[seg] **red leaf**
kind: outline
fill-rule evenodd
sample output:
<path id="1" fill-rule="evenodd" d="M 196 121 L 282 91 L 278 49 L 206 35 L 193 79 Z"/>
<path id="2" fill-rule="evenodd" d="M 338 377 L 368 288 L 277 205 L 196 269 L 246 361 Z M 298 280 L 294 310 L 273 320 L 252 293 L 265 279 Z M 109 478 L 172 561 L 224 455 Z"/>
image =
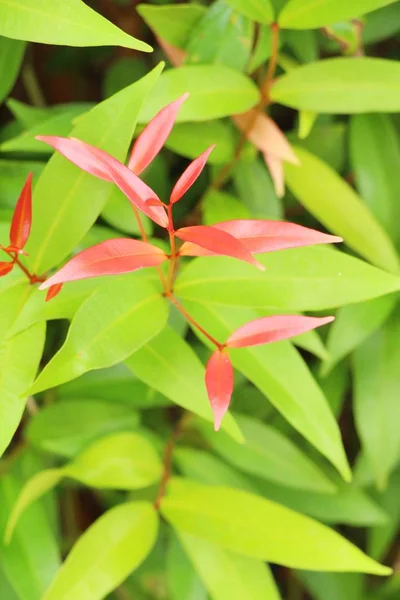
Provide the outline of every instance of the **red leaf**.
<path id="1" fill-rule="evenodd" d="M 58 283 L 53 285 L 48 288 L 48 290 L 45 301 L 47 302 L 49 301 L 58 295 L 62 289 L 63 285 L 62 283 Z"/>
<path id="2" fill-rule="evenodd" d="M 213 353 L 208 362 L 206 368 L 205 380 L 208 395 L 214 417 L 214 427 L 215 431 L 219 431 L 222 420 L 229 406 L 233 389 L 233 370 L 231 362 L 228 355 L 222 351 L 218 350 Z"/>
<path id="3" fill-rule="evenodd" d="M 2 261 L 1 263 L 0 261 L 0 277 L 4 276 L 11 272 L 14 266 L 14 263 L 12 262 L 6 262 Z"/>
<path id="4" fill-rule="evenodd" d="M 180 200 L 180 199 L 194 183 L 200 175 L 204 168 L 209 156 L 215 145 L 215 144 L 204 151 L 201 155 L 191 162 L 176 183 L 172 191 L 170 198 L 171 204 L 175 203 Z"/>
<path id="5" fill-rule="evenodd" d="M 249 220 L 235 220 L 214 224 L 213 227 L 230 234 L 236 238 L 253 254 L 269 252 L 284 249 L 310 245 L 341 242 L 342 238 L 323 233 L 294 223 L 278 221 L 264 220 Z M 181 248 L 181 254 L 195 256 L 213 255 L 211 251 L 205 251 L 195 244 L 185 243 Z"/>
<path id="6" fill-rule="evenodd" d="M 144 267 L 150 267 L 158 265 L 168 259 L 164 251 L 148 243 L 127 238 L 117 238 L 100 243 L 79 253 L 55 274 L 42 284 L 39 289 L 45 289 L 58 284 L 70 281 L 100 276 L 119 274 L 135 271 Z"/>
<path id="7" fill-rule="evenodd" d="M 146 200 L 151 197 L 158 198 L 155 192 L 140 179 L 126 166 L 109 154 L 80 140 L 53 136 L 37 136 L 38 139 L 48 144 L 54 148 L 74 164 L 85 171 L 99 178 L 115 183 L 127 197 L 131 203 L 162 227 L 167 227 L 168 220 L 164 207 L 147 206 Z"/>
<path id="8" fill-rule="evenodd" d="M 261 270 L 265 270 L 264 266 L 258 262 L 241 242 L 229 233 L 220 230 L 214 227 L 200 225 L 181 228 L 176 231 L 176 236 L 186 242 L 191 242 L 208 250 L 211 250 L 214 254 L 228 256 L 247 262 L 256 266 Z M 182 250 L 184 246 L 183 244 L 180 254 L 186 254 Z"/>
<path id="9" fill-rule="evenodd" d="M 322 318 L 293 315 L 277 315 L 256 319 L 244 325 L 235 331 L 227 340 L 226 346 L 230 348 L 238 348 L 265 344 L 293 337 L 315 328 L 321 326 L 334 320 L 331 316 Z"/>
<path id="10" fill-rule="evenodd" d="M 138 175 L 145 169 L 160 151 L 168 137 L 172 129 L 179 110 L 182 104 L 190 94 L 186 93 L 175 101 L 169 104 L 160 111 L 155 116 L 148 124 L 139 136 L 134 144 L 128 164 L 128 168 Z"/>
<path id="11" fill-rule="evenodd" d="M 32 215 L 32 172 L 28 176 L 16 205 L 13 216 L 10 231 L 10 244 L 18 249 L 22 249 L 25 245 L 28 239 L 31 227 Z"/>
<path id="12" fill-rule="evenodd" d="M 283 164 L 282 159 L 276 157 L 269 153 L 265 152 L 263 154 L 264 160 L 268 168 L 274 187 L 276 195 L 280 198 L 284 197 L 285 191 L 285 180 Z"/>

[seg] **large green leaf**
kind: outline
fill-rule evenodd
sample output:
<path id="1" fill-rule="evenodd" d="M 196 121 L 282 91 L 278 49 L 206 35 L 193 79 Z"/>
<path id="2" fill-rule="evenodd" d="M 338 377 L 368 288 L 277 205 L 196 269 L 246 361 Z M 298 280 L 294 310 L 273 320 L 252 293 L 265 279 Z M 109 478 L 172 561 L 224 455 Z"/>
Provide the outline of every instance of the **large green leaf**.
<path id="1" fill-rule="evenodd" d="M 314 111 L 321 113 L 337 113 L 341 114 L 373 112 L 398 112 L 400 108 L 400 67 L 399 62 L 377 58 L 343 58 L 339 57 L 307 64 L 292 70 L 282 77 L 278 79 L 271 89 L 270 96 L 273 101 L 298 109 Z"/>
<path id="2" fill-rule="evenodd" d="M 130 502 L 114 507 L 97 520 L 78 540 L 42 600 L 100 600 L 116 587 L 135 569 L 140 565 L 152 549 L 156 539 L 158 527 L 158 517 L 153 507 L 147 502 Z"/>
<path id="3" fill-rule="evenodd" d="M 348 598 L 352 600 L 364 600 L 363 589 L 363 576 L 353 573 L 319 573 L 308 571 L 298 571 L 297 575 L 306 588 L 311 592 L 312 596 L 316 600 L 343 600 Z"/>
<path id="4" fill-rule="evenodd" d="M 127 359 L 125 363 L 134 373 L 137 377 L 177 404 L 209 421 L 213 420 L 204 382 L 205 371 L 203 366 L 191 347 L 168 325 L 159 335 Z M 224 420 L 223 428 L 238 441 L 244 440 L 232 416 L 228 415 Z"/>
<path id="5" fill-rule="evenodd" d="M 186 480 L 175 479 L 170 483 L 168 495 L 162 500 L 161 510 L 165 518 L 177 529 L 238 553 L 295 568 L 330 571 L 357 571 L 385 575 L 389 574 L 392 570 L 377 563 L 352 544 L 333 531 L 313 520 L 279 505 L 250 493 L 225 487 L 215 486 L 206 486 Z"/>
<path id="6" fill-rule="evenodd" d="M 283 9 L 279 16 L 279 23 L 281 27 L 292 29 L 307 29 L 318 28 L 342 21 L 346 21 L 360 16 L 395 2 L 397 0 L 352 0 L 348 1 L 344 0 L 289 0 Z"/>
<path id="7" fill-rule="evenodd" d="M 238 444 L 223 432 L 215 433 L 212 428 L 203 424 L 202 431 L 205 435 L 208 442 L 226 461 L 242 471 L 294 488 L 331 493 L 335 491 L 335 486 L 315 464 L 304 454 L 297 447 L 294 443 L 273 427 L 247 416 L 235 414 L 236 420 L 245 438 L 245 444 Z"/>
<path id="8" fill-rule="evenodd" d="M 244 112 L 256 105 L 259 100 L 259 90 L 250 78 L 237 71 L 221 65 L 189 65 L 175 69 L 171 69 L 161 75 L 149 99 L 143 106 L 139 116 L 139 123 L 146 123 L 164 106 L 188 91 L 191 95 L 181 108 L 177 118 L 177 122 L 192 121 L 205 121 Z"/>
<path id="9" fill-rule="evenodd" d="M 108 280 L 82 304 L 72 321 L 67 338 L 63 346 L 46 366 L 30 389 L 30 393 L 35 393 L 63 383 L 77 377 L 90 370 L 107 367 L 120 362 L 160 332 L 166 323 L 168 315 L 167 304 L 158 292 L 143 279 L 128 275 Z"/>
<path id="10" fill-rule="evenodd" d="M 33 204 L 33 219 L 31 235 L 27 245 L 27 251 L 30 255 L 29 262 L 33 272 L 42 272 L 56 265 L 66 257 L 76 246 L 93 224 L 112 193 L 113 187 L 107 182 L 98 179 L 82 171 L 57 154 L 51 158 L 35 188 Z M 162 68 L 162 63 L 144 78 L 96 106 L 83 117 L 72 131 L 71 135 L 103 149 L 120 159 L 124 160 L 129 147 L 135 126 L 135 120 L 143 102 L 157 79 Z"/>
<path id="11" fill-rule="evenodd" d="M 0 207 L 13 209 L 16 203 L 29 172 L 33 172 L 33 184 L 34 186 L 44 167 L 44 163 L 38 161 L 26 160 L 6 160 L 0 159 L 0 166 L 1 175 L 0 182 Z M 5 235 L 1 234 L 1 241 L 5 244 L 8 238 L 8 231 L 4 231 Z"/>
<path id="12" fill-rule="evenodd" d="M 205 585 L 214 600 L 242 600 L 246 598 L 253 600 L 280 600 L 280 596 L 273 577 L 267 565 L 262 561 L 252 558 L 235 554 L 199 537 L 195 537 L 186 533 L 178 532 L 179 540 Z"/>
<path id="13" fill-rule="evenodd" d="M 370 529 L 368 533 L 368 551 L 375 559 L 379 560 L 383 558 L 389 549 L 398 532 L 400 525 L 400 505 L 399 501 L 400 485 L 400 471 L 398 470 L 391 475 L 386 490 L 380 494 L 376 494 L 376 499 L 382 507 L 388 513 L 389 517 L 386 523 L 379 525 Z"/>
<path id="14" fill-rule="evenodd" d="M 155 6 L 142 3 L 137 6 L 137 11 L 147 24 L 155 33 L 155 34 L 171 44 L 178 47 L 184 48 L 188 40 L 190 32 L 206 12 L 206 7 L 199 4 L 170 4 L 162 6 Z"/>
<path id="15" fill-rule="evenodd" d="M 274 15 L 274 9 L 269 0 L 226 0 L 226 2 L 240 13 L 257 22 L 264 24 L 269 24 L 273 21 Z"/>
<path id="16" fill-rule="evenodd" d="M 29 0 L 0 0 L 0 34 L 11 38 L 49 44 L 54 44 L 72 46 L 120 46 L 148 52 L 152 50 L 151 47 L 124 32 L 101 16 L 80 0 L 69 0 L 63 3 L 56 0 L 37 0 L 33 3 Z"/>
<path id="17" fill-rule="evenodd" d="M 400 404 L 398 400 L 398 394 L 400 383 L 400 347 L 399 343 L 400 335 L 400 314 L 398 309 L 383 327 L 356 349 L 354 356 L 355 401 L 354 405 L 356 425 L 366 455 L 374 473 L 377 486 L 382 489 L 387 485 L 388 475 L 397 463 L 400 453 L 400 430 L 398 426 L 400 418 Z"/>
<path id="18" fill-rule="evenodd" d="M 25 42 L 0 36 L 0 73 L 2 74 L 0 86 L 0 104 L 11 90 L 17 78 L 23 58 L 25 49 Z"/>
<path id="19" fill-rule="evenodd" d="M 177 280 L 175 289 L 178 296 L 184 299 L 219 305 L 291 310 L 319 310 L 359 302 L 384 295 L 400 289 L 400 279 L 341 252 L 326 248 L 311 247 L 281 251 L 257 257 L 266 267 L 264 274 L 252 266 L 228 258 L 218 257 L 209 257 L 196 259 L 184 270 Z"/>
<path id="20" fill-rule="evenodd" d="M 397 225 L 400 219 L 400 182 L 398 176 L 398 170 L 400 162 L 400 143 L 399 136 L 389 115 L 378 114 L 354 115 L 350 123 L 350 149 L 352 165 L 358 189 L 363 199 L 394 241 L 398 241 L 400 237 L 399 227 Z"/>
<path id="21" fill-rule="evenodd" d="M 199 577 L 195 571 L 193 566 L 183 549 L 176 536 L 172 534 L 168 547 L 166 559 L 166 578 L 169 595 L 170 600 L 207 600 L 208 596 L 207 592 Z"/>
<path id="22" fill-rule="evenodd" d="M 208 164 L 217 164 L 226 163 L 233 159 L 235 143 L 235 138 L 233 130 L 229 124 L 219 120 L 197 123 L 181 123 L 176 125 L 173 129 L 165 144 L 167 148 L 187 158 L 194 159 L 207 149 L 211 144 L 216 144 L 215 148 L 208 159 Z"/>
<path id="23" fill-rule="evenodd" d="M 265 394 L 269 400 L 298 431 L 332 462 L 346 479 L 351 477 L 338 428 L 327 401 L 300 355 L 287 340 L 258 347 L 234 350 L 230 354 L 234 366 Z M 200 324 L 221 342 L 225 341 L 230 333 L 241 325 L 254 319 L 257 315 L 254 311 L 233 308 L 203 305 L 193 302 L 186 304 L 189 311 Z"/>
<path id="24" fill-rule="evenodd" d="M 330 230 L 343 237 L 345 244 L 376 265 L 395 272 L 400 270 L 399 259 L 397 253 L 388 235 L 370 211 L 349 185 L 330 167 L 315 156 L 304 149 L 296 147 L 296 152 L 301 164 L 298 168 L 288 164 L 285 170 L 288 185 L 292 192 L 306 208 L 310 212 Z"/>

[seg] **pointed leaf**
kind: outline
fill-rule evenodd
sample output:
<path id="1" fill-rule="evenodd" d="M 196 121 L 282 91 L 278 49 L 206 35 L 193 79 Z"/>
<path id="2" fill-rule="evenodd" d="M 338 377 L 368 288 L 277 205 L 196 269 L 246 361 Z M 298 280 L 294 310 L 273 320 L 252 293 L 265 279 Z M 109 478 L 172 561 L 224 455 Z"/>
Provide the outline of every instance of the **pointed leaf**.
<path id="1" fill-rule="evenodd" d="M 285 193 L 285 175 L 284 170 L 283 163 L 282 159 L 277 158 L 268 152 L 264 152 L 263 155 L 264 161 L 269 171 L 271 178 L 273 182 L 275 192 L 278 198 L 282 198 Z"/>
<path id="2" fill-rule="evenodd" d="M 187 98 L 189 94 L 185 94 L 165 107 L 152 119 L 139 136 L 135 142 L 129 159 L 128 168 L 138 175 L 146 168 L 159 152 L 164 145 L 172 129 L 179 110 L 182 104 Z"/>
<path id="3" fill-rule="evenodd" d="M 51 300 L 54 298 L 61 292 L 63 285 L 62 283 L 58 283 L 50 286 L 46 295 L 46 302 Z"/>
<path id="4" fill-rule="evenodd" d="M 32 173 L 30 173 L 26 181 L 16 205 L 10 229 L 10 243 L 14 246 L 20 249 L 24 248 L 25 245 L 29 236 L 32 218 Z"/>
<path id="5" fill-rule="evenodd" d="M 212 355 L 207 364 L 205 378 L 208 396 L 212 409 L 214 417 L 214 427 L 215 431 L 219 430 L 224 416 L 229 407 L 230 402 L 233 390 L 233 370 L 231 362 L 228 355 L 222 351 L 216 350 Z"/>
<path id="6" fill-rule="evenodd" d="M 216 254 L 233 257 L 244 261 L 256 266 L 261 270 L 265 269 L 252 255 L 240 241 L 230 234 L 213 227 L 200 225 L 198 226 L 192 226 L 181 228 L 176 231 L 176 236 L 185 241 L 192 242 L 200 246 L 212 251 Z"/>
<path id="7" fill-rule="evenodd" d="M 158 516 L 151 504 L 146 502 L 130 502 L 118 505 L 105 513 L 92 525 L 83 534 L 75 544 L 51 585 L 43 597 L 43 600 L 67 600 L 71 598 L 85 598 L 85 600 L 99 600 L 105 597 L 115 588 L 135 569 L 139 566 L 150 552 L 156 540 L 158 527 Z"/>
<path id="8" fill-rule="evenodd" d="M 170 198 L 171 205 L 180 200 L 182 196 L 183 196 L 199 177 L 205 166 L 208 158 L 215 146 L 214 144 L 206 150 L 189 165 L 178 180 L 173 189 Z"/>
<path id="9" fill-rule="evenodd" d="M 274 18 L 274 11 L 273 2 L 270 0 L 226 0 L 228 4 L 234 8 L 238 12 L 244 15 L 250 19 L 263 24 L 271 24 Z"/>
<path id="10" fill-rule="evenodd" d="M 159 37 L 180 48 L 184 48 L 189 39 L 190 33 L 196 24 L 206 12 L 206 7 L 198 3 L 190 4 L 178 4 L 156 5 L 145 3 L 140 3 L 137 7 L 137 11 L 151 30 Z"/>
<path id="11" fill-rule="evenodd" d="M 1 261 L 0 264 L 0 277 L 4 276 L 11 272 L 13 270 L 14 266 L 14 262 L 9 262 Z"/>
<path id="12" fill-rule="evenodd" d="M 125 238 L 118 238 L 106 241 L 82 251 L 76 255 L 54 275 L 45 282 L 41 284 L 40 289 L 46 289 L 70 281 L 95 277 L 128 273 L 146 267 L 156 266 L 168 259 L 163 250 L 146 242 Z"/>

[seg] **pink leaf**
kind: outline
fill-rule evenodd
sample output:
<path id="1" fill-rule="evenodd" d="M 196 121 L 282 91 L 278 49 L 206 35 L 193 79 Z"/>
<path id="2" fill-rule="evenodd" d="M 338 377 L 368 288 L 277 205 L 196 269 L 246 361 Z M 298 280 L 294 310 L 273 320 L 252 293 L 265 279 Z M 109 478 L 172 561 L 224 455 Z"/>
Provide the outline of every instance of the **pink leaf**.
<path id="1" fill-rule="evenodd" d="M 264 160 L 269 170 L 273 183 L 276 195 L 280 198 L 284 197 L 285 189 L 285 184 L 284 171 L 283 164 L 281 159 L 276 157 L 269 153 L 264 152 L 263 154 Z"/>
<path id="2" fill-rule="evenodd" d="M 1 261 L 0 264 L 0 277 L 4 276 L 11 272 L 14 266 L 14 262 L 9 262 Z"/>
<path id="3" fill-rule="evenodd" d="M 173 189 L 170 198 L 171 204 L 175 203 L 180 200 L 180 199 L 194 183 L 200 175 L 204 168 L 208 158 L 215 145 L 215 144 L 204 151 L 201 155 L 191 162 L 178 180 Z"/>
<path id="4" fill-rule="evenodd" d="M 62 283 L 58 283 L 53 285 L 48 288 L 48 290 L 45 301 L 47 302 L 54 298 L 61 292 L 63 285 Z"/>
<path id="5" fill-rule="evenodd" d="M 264 266 L 258 262 L 240 241 L 230 234 L 213 227 L 200 225 L 198 226 L 191 226 L 182 228 L 176 231 L 176 236 L 186 242 L 191 242 L 207 250 L 211 250 L 214 254 L 232 257 L 247 262 L 256 266 L 261 270 L 265 270 Z M 184 254 L 181 249 L 180 254 Z"/>
<path id="6" fill-rule="evenodd" d="M 37 136 L 38 139 L 48 144 L 54 148 L 74 164 L 85 171 L 99 178 L 115 183 L 127 197 L 133 205 L 144 213 L 162 227 L 166 227 L 169 223 L 164 207 L 154 207 L 146 205 L 146 200 L 151 197 L 158 198 L 154 191 L 148 186 L 127 167 L 108 153 L 74 138 L 67 138 L 52 136 Z"/>
<path id="7" fill-rule="evenodd" d="M 331 316 L 322 318 L 293 315 L 277 315 L 256 319 L 244 325 L 235 331 L 227 340 L 226 346 L 230 348 L 237 348 L 260 345 L 282 340 L 299 335 L 305 332 L 321 326 L 334 320 Z"/>
<path id="8" fill-rule="evenodd" d="M 222 420 L 229 406 L 233 390 L 233 370 L 231 362 L 228 355 L 222 351 L 218 350 L 212 354 L 207 364 L 205 379 L 207 391 L 214 417 L 214 427 L 215 431 L 219 431 Z"/>
<path id="9" fill-rule="evenodd" d="M 155 266 L 160 264 L 168 258 L 164 251 L 148 243 L 127 238 L 119 238 L 105 241 L 79 253 L 55 274 L 42 284 L 39 289 L 45 289 L 58 284 L 70 281 L 94 277 L 132 272 L 142 268 Z"/>
<path id="10" fill-rule="evenodd" d="M 179 110 L 182 104 L 190 94 L 186 93 L 179 98 L 162 109 L 148 124 L 139 136 L 134 144 L 128 164 L 128 168 L 138 175 L 146 168 L 160 151 L 168 137 L 172 129 Z"/>
<path id="11" fill-rule="evenodd" d="M 18 249 L 18 253 L 25 245 L 28 239 L 31 227 L 32 215 L 32 172 L 28 176 L 16 205 L 13 216 L 10 231 L 10 239 L 11 245 Z"/>

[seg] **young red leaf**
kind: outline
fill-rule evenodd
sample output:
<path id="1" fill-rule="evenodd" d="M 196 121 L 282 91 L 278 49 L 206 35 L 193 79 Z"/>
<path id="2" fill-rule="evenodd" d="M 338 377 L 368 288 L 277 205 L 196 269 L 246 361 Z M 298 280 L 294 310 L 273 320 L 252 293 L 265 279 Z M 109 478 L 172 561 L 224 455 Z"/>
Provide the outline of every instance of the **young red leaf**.
<path id="1" fill-rule="evenodd" d="M 32 172 L 28 176 L 16 205 L 11 223 L 10 234 L 10 242 L 18 251 L 24 247 L 28 239 L 31 227 L 32 215 Z"/>
<path id="2" fill-rule="evenodd" d="M 194 183 L 200 175 L 204 168 L 209 156 L 215 145 L 215 144 L 204 151 L 201 155 L 191 162 L 176 183 L 172 191 L 170 198 L 171 205 L 173 204 L 180 200 L 180 199 Z"/>
<path id="3" fill-rule="evenodd" d="M 52 136 L 36 136 L 39 140 L 49 144 L 74 164 L 85 171 L 99 178 L 115 183 L 127 197 L 133 205 L 144 213 L 162 227 L 167 227 L 168 219 L 164 208 L 160 206 L 150 206 L 146 204 L 146 200 L 151 197 L 158 198 L 155 192 L 127 167 L 122 163 L 104 151 L 74 138 L 67 138 Z"/>
<path id="4" fill-rule="evenodd" d="M 331 243 L 338 243 L 342 241 L 340 237 L 327 234 L 294 223 L 278 221 L 247 219 L 249 220 L 235 220 L 214 224 L 213 227 L 230 234 L 236 238 L 253 254 L 262 253 L 303 246 Z M 209 251 L 205 251 L 195 244 L 185 243 L 181 249 L 181 253 L 185 255 L 197 256 L 212 255 L 213 253 Z"/>
<path id="5" fill-rule="evenodd" d="M 212 355 L 207 363 L 205 379 L 207 391 L 214 417 L 214 427 L 215 431 L 219 431 L 222 420 L 229 406 L 232 394 L 234 378 L 232 365 L 228 355 L 224 351 L 217 350 Z"/>
<path id="6" fill-rule="evenodd" d="M 11 272 L 14 266 L 14 263 L 12 262 L 6 262 L 2 261 L 1 263 L 0 261 L 0 277 L 4 276 Z"/>
<path id="7" fill-rule="evenodd" d="M 49 287 L 47 293 L 45 301 L 47 302 L 54 298 L 61 292 L 63 285 L 62 283 L 58 283 Z"/>
<path id="8" fill-rule="evenodd" d="M 168 137 L 173 127 L 179 110 L 182 104 L 190 94 L 186 93 L 179 98 L 162 109 L 148 124 L 139 136 L 133 146 L 128 165 L 128 168 L 138 175 L 146 168 L 160 151 Z"/>
<path id="9" fill-rule="evenodd" d="M 282 159 L 278 158 L 274 156 L 270 153 L 264 152 L 263 155 L 266 166 L 267 165 L 274 187 L 276 195 L 280 198 L 284 197 L 285 191 L 285 182 L 284 169 Z"/>
<path id="10" fill-rule="evenodd" d="M 258 262 L 240 241 L 230 234 L 213 227 L 200 225 L 198 226 L 191 226 L 182 228 L 176 231 L 176 236 L 186 242 L 191 242 L 207 250 L 211 250 L 214 254 L 228 256 L 247 262 L 256 266 L 261 270 L 265 270 L 264 266 Z M 185 254 L 181 249 L 180 254 Z"/>
<path id="11" fill-rule="evenodd" d="M 41 285 L 39 289 L 46 289 L 54 285 L 70 281 L 94 277 L 127 273 L 146 267 L 156 266 L 168 259 L 167 255 L 159 248 L 148 243 L 127 238 L 119 238 L 106 241 L 82 251 L 75 256 L 61 269 Z"/>
<path id="12" fill-rule="evenodd" d="M 226 346 L 230 348 L 237 348 L 260 345 L 282 340 L 299 335 L 313 329 L 321 326 L 334 320 L 331 316 L 322 318 L 294 315 L 277 315 L 256 319 L 244 325 L 235 331 L 227 340 Z"/>

